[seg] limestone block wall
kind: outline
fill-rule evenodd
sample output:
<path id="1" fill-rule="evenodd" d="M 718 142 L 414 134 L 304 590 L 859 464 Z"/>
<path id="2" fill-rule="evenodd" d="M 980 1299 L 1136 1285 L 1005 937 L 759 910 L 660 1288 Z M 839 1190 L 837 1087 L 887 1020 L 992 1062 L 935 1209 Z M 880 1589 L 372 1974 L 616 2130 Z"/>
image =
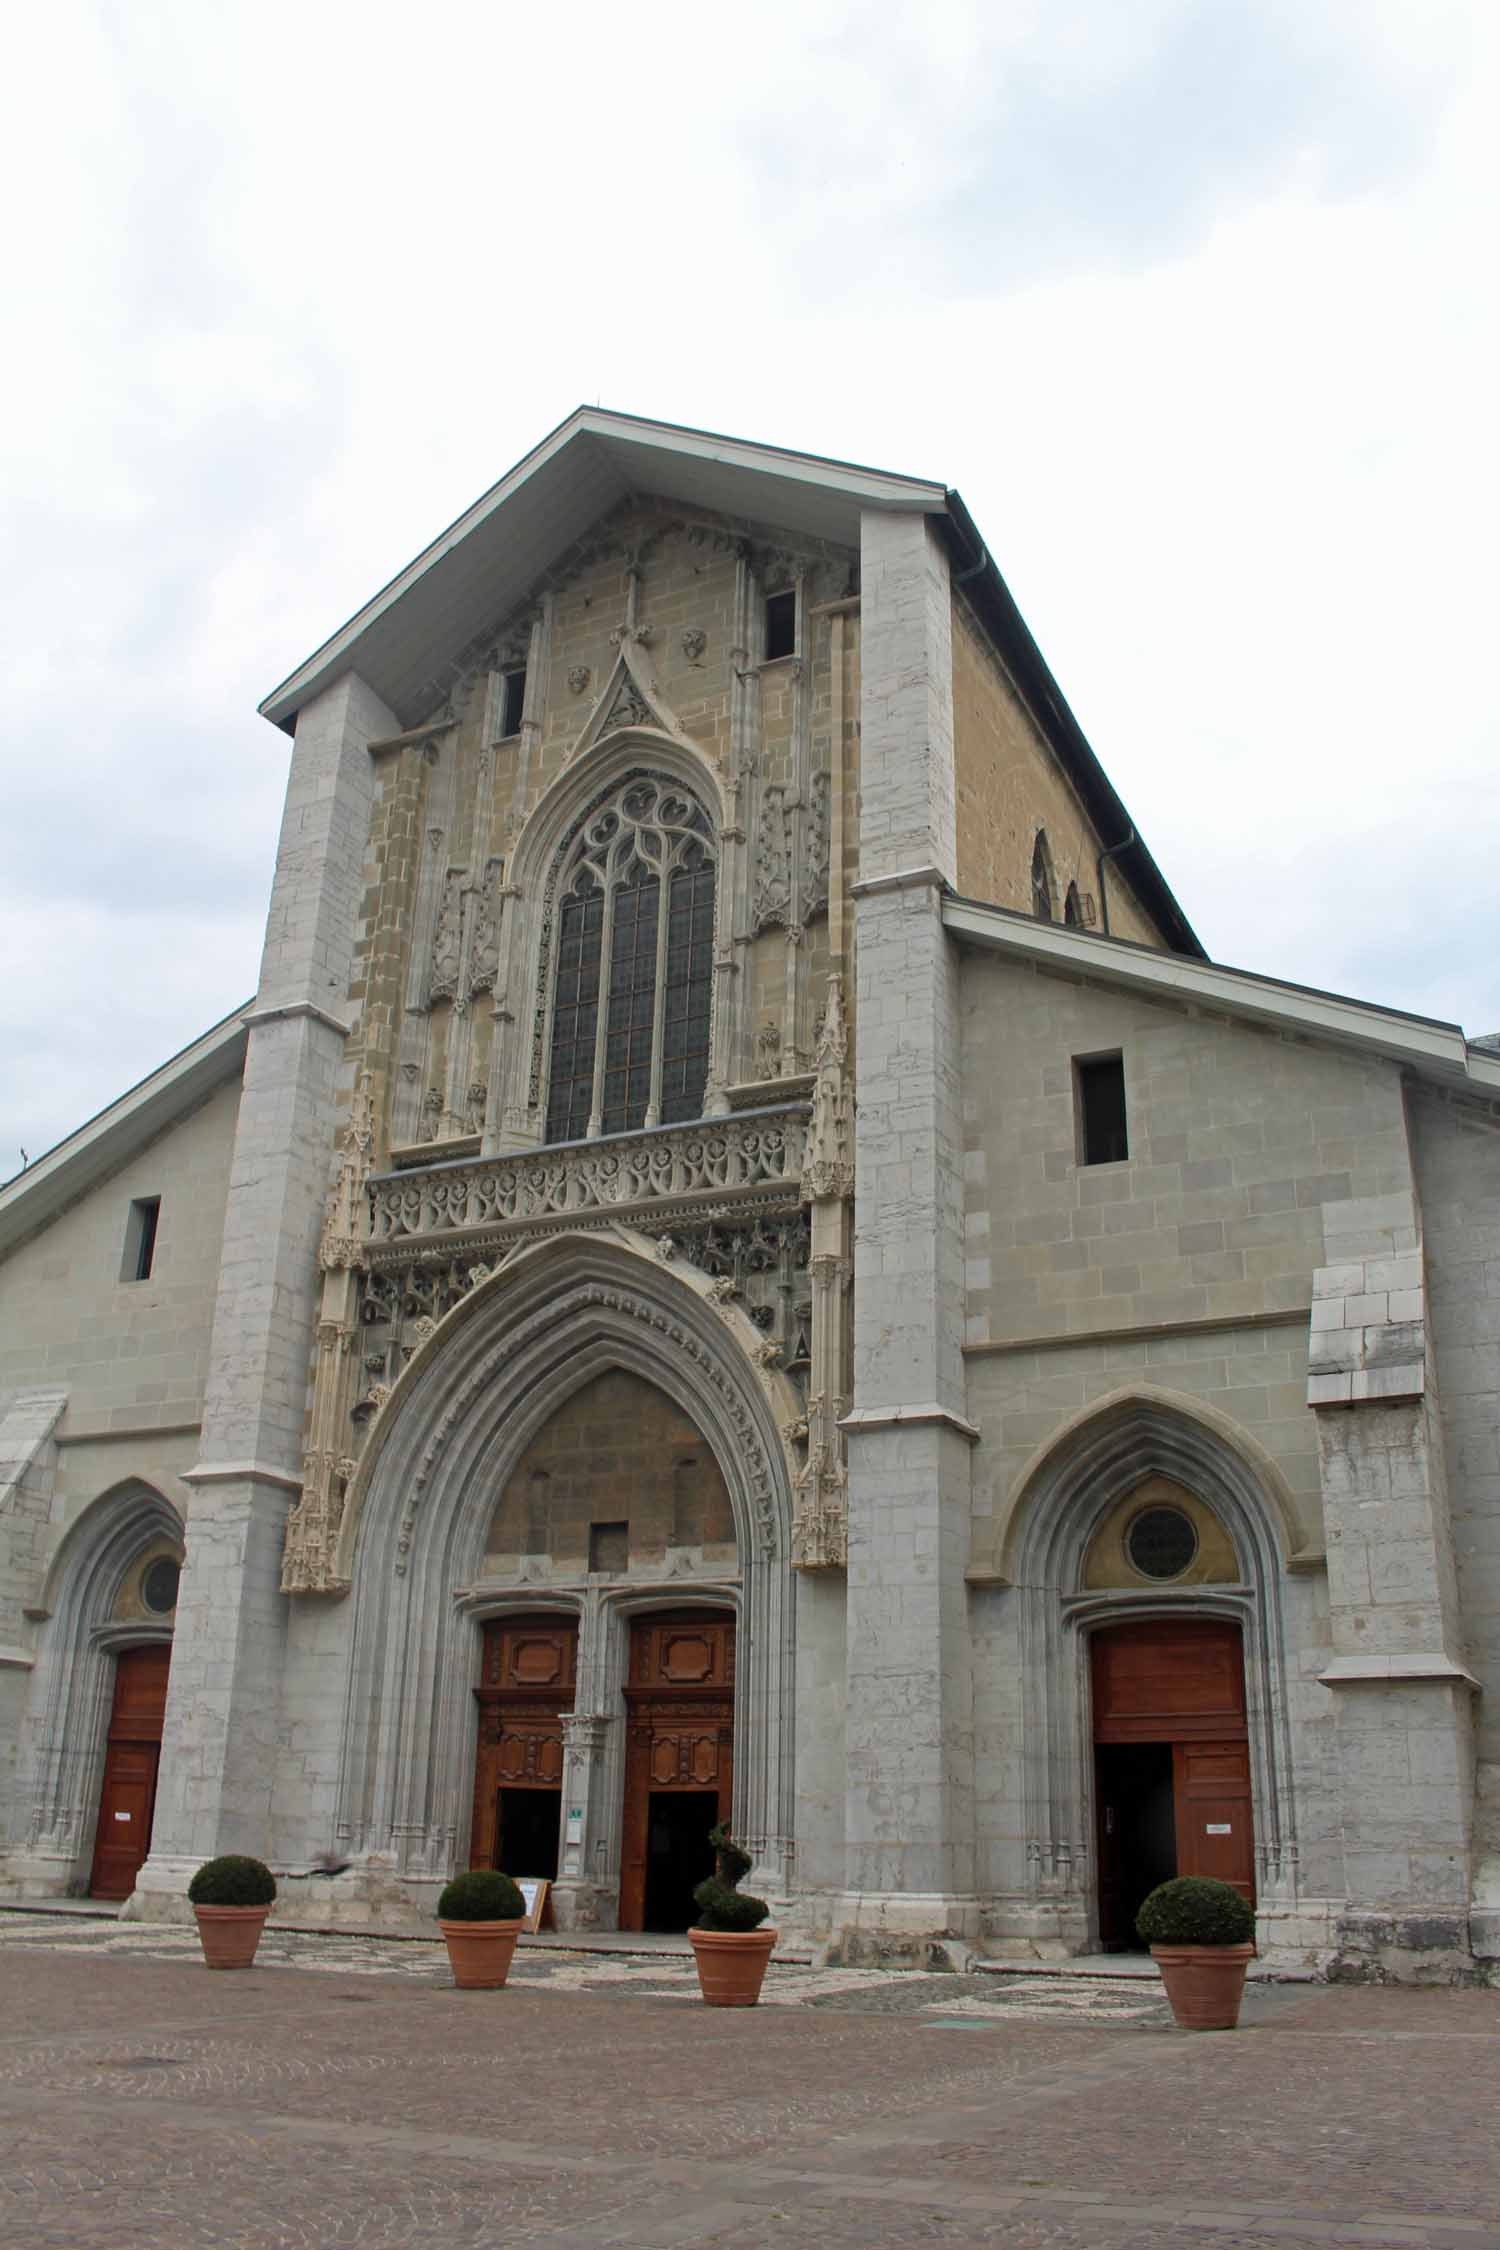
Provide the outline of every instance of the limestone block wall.
<path id="1" fill-rule="evenodd" d="M 1029 912 L 1032 908 L 1031 865 L 1037 831 L 1045 830 L 1057 884 L 1055 915 L 1061 921 L 1068 883 L 1098 900 L 1101 887 L 1098 865 L 1101 842 L 1083 805 L 1020 696 L 1003 663 L 960 592 L 954 596 L 952 627 L 953 727 L 958 840 L 957 889 L 963 896 Z M 1110 934 L 1148 944 L 1161 944 L 1161 937 L 1112 860 L 1104 873 Z"/>
<path id="2" fill-rule="evenodd" d="M 596 1523 L 624 1525 L 626 1538 L 596 1567 L 616 1572 L 642 1568 L 659 1577 L 674 1553 L 711 1571 L 734 1573 L 737 1559 L 731 1502 L 712 1448 L 691 1420 L 663 1391 L 618 1368 L 595 1378 L 572 1395 L 527 1448 L 506 1482 L 488 1538 L 486 1574 L 513 1573 L 527 1556 L 546 1557 L 559 1573 L 576 1579 L 590 1570 L 590 1530 Z"/>
<path id="3" fill-rule="evenodd" d="M 975 1729 L 982 1889 L 1024 1889 L 1019 1683 L 1029 1662 L 1016 1595 L 1005 1582 L 1018 1528 L 1015 1505 L 1031 1471 L 1090 1410 L 1124 1392 L 1181 1399 L 1247 1461 L 1269 1497 L 1280 1554 L 1275 1592 L 1298 1856 L 1293 1887 L 1306 1912 L 1287 1942 L 1329 1943 L 1330 1907 L 1345 1891 L 1336 1700 L 1321 1678 L 1334 1653 L 1323 1547 L 1323 1496 L 1316 1416 L 1308 1408 L 1309 1325 L 1316 1273 L 1326 1264 L 1324 1226 L 1359 1198 L 1411 1198 L 1412 1173 L 1400 1072 L 1382 1060 L 1281 1038 L 1247 1023 L 1203 1017 L 974 953 L 963 960 L 967 1406 L 982 1433 L 973 1458 Z M 1130 1157 L 1120 1164 L 1084 1165 L 1079 1160 L 1073 1061 L 1116 1052 L 1123 1056 Z"/>
<path id="4" fill-rule="evenodd" d="M 379 1151 L 457 1140 L 478 1132 L 525 1141 L 535 1128 L 505 1115 L 496 1039 L 530 1048 L 539 996 L 530 986 L 527 937 L 540 901 L 516 897 L 508 877 L 517 842 L 537 805 L 573 761 L 581 743 L 633 721 L 691 740 L 712 761 L 733 802 L 720 874 L 734 901 L 719 923 L 727 951 L 716 1004 L 734 1017 L 727 1075 L 742 1080 L 809 1068 L 830 952 L 826 867 L 835 826 L 852 862 L 858 738 L 857 613 L 834 623 L 826 610 L 857 587 L 857 557 L 764 527 L 693 516 L 644 498 L 621 506 L 564 556 L 544 557 L 534 597 L 494 627 L 450 681 L 435 683 L 432 721 L 375 747 L 376 786 L 349 997 L 359 1018 L 359 1065 L 371 1071 Z M 764 599 L 775 589 L 796 590 L 800 626 L 795 654 L 765 658 Z M 607 694 L 624 640 L 652 693 Z M 507 708 L 506 678 L 526 670 L 520 723 Z M 841 819 L 835 820 L 830 777 L 837 777 Z"/>
<path id="5" fill-rule="evenodd" d="M 194 1461 L 240 1087 L 227 1084 L 0 1263 L 0 1390 L 54 1385 L 68 1391 L 68 1408 L 59 1427 L 56 1522 L 59 1534 L 80 1508 L 119 1476 L 138 1472 L 148 1460 L 176 1469 Z M 151 1195 L 162 1198 L 151 1276 L 140 1282 L 120 1278 L 131 1202 Z"/>
<path id="6" fill-rule="evenodd" d="M 1424 1236 L 1427 1316 L 1435 1358 L 1437 1407 L 1443 1434 L 1449 1507 L 1453 1531 L 1464 1660 L 1480 1684 L 1474 1704 L 1475 1812 L 1472 1936 L 1476 1954 L 1500 1958 L 1500 1118 L 1487 1106 L 1448 1098 L 1433 1088 L 1412 1087 L 1409 1100 Z"/>

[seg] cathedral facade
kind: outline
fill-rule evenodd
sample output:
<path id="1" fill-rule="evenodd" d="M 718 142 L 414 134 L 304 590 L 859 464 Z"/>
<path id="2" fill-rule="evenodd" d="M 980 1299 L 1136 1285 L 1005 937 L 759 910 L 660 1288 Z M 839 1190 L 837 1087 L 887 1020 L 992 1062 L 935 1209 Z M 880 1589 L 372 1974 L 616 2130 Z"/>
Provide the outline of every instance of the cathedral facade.
<path id="1" fill-rule="evenodd" d="M 1500 1053 L 1455 1028 L 1212 965 L 1081 734 L 957 493 L 941 485 L 582 409 L 266 700 L 294 749 L 259 987 L 255 1000 L 0 1193 L 0 1883 L 11 1897 L 90 1892 L 171 1918 L 199 1861 L 227 1849 L 268 1858 L 292 1910 L 351 1926 L 424 1916 L 456 1867 L 545 1876 L 559 1928 L 683 1928 L 714 1820 L 732 1821 L 780 1924 L 839 1960 L 1057 1956 L 1128 1944 L 1143 1891 L 1171 1871 L 1223 1875 L 1254 1901 L 1265 1954 L 1345 1976 L 1486 1976 L 1500 1937 Z"/>

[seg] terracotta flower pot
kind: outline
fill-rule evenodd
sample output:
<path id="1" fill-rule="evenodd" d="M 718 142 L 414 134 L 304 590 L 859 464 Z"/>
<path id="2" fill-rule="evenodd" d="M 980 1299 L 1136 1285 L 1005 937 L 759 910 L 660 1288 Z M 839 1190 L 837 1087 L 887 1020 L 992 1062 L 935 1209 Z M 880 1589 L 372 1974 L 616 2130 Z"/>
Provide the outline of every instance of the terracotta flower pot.
<path id="1" fill-rule="evenodd" d="M 709 2006 L 748 2007 L 757 2004 L 768 1961 L 780 1934 L 775 1928 L 762 1927 L 749 1931 L 714 1931 L 690 1927 L 687 1933 L 695 1953 L 703 2000 Z"/>
<path id="2" fill-rule="evenodd" d="M 1240 1945 L 1194 1946 L 1151 1946 L 1151 1953 L 1158 1966 L 1178 2027 L 1196 2030 L 1219 2030 L 1236 2028 L 1248 1966 L 1256 1948 L 1248 1943 Z"/>
<path id="3" fill-rule="evenodd" d="M 445 1940 L 456 1987 L 466 1990 L 493 1990 L 504 1987 L 524 1918 L 484 1921 L 440 1919 L 439 1926 Z"/>
<path id="4" fill-rule="evenodd" d="M 196 1918 L 206 1966 L 211 1969 L 249 1968 L 253 1963 L 261 1935 L 271 1906 L 215 1906 L 194 1904 L 193 1909 Z"/>

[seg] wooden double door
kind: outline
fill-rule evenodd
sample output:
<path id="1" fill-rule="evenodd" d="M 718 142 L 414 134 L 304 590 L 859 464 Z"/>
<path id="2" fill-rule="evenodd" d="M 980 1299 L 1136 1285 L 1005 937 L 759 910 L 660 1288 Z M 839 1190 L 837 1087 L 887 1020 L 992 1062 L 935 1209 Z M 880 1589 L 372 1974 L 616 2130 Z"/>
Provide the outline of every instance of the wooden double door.
<path id="1" fill-rule="evenodd" d="M 692 1890 L 714 1866 L 707 1834 L 717 1822 L 731 1820 L 734 1707 L 735 1622 L 731 1613 L 700 1610 L 647 1615 L 633 1623 L 626 1684 L 627 1724 L 619 1924 L 628 1930 L 688 1928 L 694 1916 Z"/>
<path id="2" fill-rule="evenodd" d="M 171 1650 L 170 1643 L 155 1643 L 118 1653 L 90 1882 L 92 1897 L 124 1900 L 134 1891 L 137 1873 L 148 1855 L 154 1816 Z"/>
<path id="3" fill-rule="evenodd" d="M 479 1686 L 476 1690 L 479 1718 L 470 1866 L 503 1869 L 508 1875 L 553 1878 L 557 1876 L 563 1766 L 562 1716 L 573 1709 L 576 1691 L 577 1622 L 570 1618 L 544 1614 L 535 1617 L 497 1620 L 485 1627 Z"/>
<path id="4" fill-rule="evenodd" d="M 1252 1906 L 1255 1900 L 1252 1807 L 1240 1628 L 1225 1620 L 1157 1620 L 1114 1627 L 1094 1634 L 1091 1651 L 1100 1937 L 1107 1950 L 1136 1946 L 1134 1923 L 1139 1904 L 1153 1887 L 1175 1875 L 1211 1876 L 1234 1885 Z"/>

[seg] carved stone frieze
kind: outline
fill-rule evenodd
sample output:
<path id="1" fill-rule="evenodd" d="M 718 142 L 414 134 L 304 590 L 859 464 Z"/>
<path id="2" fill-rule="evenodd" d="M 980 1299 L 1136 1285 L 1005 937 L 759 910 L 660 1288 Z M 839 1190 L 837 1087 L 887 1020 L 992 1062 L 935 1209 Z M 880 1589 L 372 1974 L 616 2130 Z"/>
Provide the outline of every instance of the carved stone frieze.
<path id="1" fill-rule="evenodd" d="M 349 1119 L 342 1134 L 339 1169 L 330 1197 L 319 1245 L 319 1266 L 325 1272 L 354 1269 L 362 1264 L 365 1223 L 365 1193 L 374 1147 L 374 1122 L 370 1072 L 359 1074 L 354 1090 Z"/>
<path id="2" fill-rule="evenodd" d="M 573 1144 L 383 1176 L 371 1182 L 371 1242 L 376 1252 L 404 1240 L 545 1218 L 606 1211 L 618 1217 L 664 1199 L 789 1187 L 804 1176 L 806 1108 L 798 1104 L 591 1143 Z"/>
<path id="3" fill-rule="evenodd" d="M 847 1071 L 848 1041 L 841 979 L 830 975 L 828 998 L 816 1050 L 816 1078 L 803 1178 L 804 1193 L 813 1201 L 849 1197 L 854 1189 L 854 1132 L 853 1099 Z"/>
<path id="4" fill-rule="evenodd" d="M 757 932 L 768 927 L 786 924 L 791 914 L 792 813 L 784 786 L 774 783 L 765 788 L 756 829 L 752 926 Z"/>
<path id="5" fill-rule="evenodd" d="M 806 921 L 827 910 L 829 893 L 831 784 L 828 769 L 816 771 L 812 778 L 806 828 L 802 914 Z"/>
<path id="6" fill-rule="evenodd" d="M 466 985 L 469 995 L 484 991 L 493 992 L 497 975 L 503 893 L 503 863 L 497 856 L 486 861 L 482 880 L 477 893 L 469 946 Z"/>
<path id="7" fill-rule="evenodd" d="M 428 990 L 429 1004 L 441 998 L 455 998 L 459 987 L 461 938 L 463 913 L 463 869 L 451 868 L 445 877 L 434 936 Z"/>

